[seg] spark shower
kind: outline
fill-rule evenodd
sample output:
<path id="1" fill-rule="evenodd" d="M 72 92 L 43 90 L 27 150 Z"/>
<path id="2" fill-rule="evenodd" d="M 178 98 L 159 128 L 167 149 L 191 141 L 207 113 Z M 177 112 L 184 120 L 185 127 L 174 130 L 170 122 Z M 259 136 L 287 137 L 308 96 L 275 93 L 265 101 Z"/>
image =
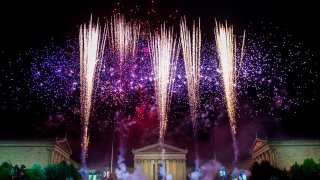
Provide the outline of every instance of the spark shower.
<path id="1" fill-rule="evenodd" d="M 180 26 L 180 41 L 175 35 L 172 28 L 167 29 L 164 23 L 161 27 L 159 32 L 150 32 L 148 43 L 154 77 L 154 90 L 156 99 L 159 124 L 159 141 L 164 142 L 167 125 L 169 108 L 172 92 L 172 87 L 175 79 L 177 62 L 179 55 L 181 44 L 186 73 L 190 110 L 194 133 L 195 135 L 197 130 L 196 122 L 199 105 L 199 98 L 201 43 L 200 20 L 198 26 L 193 25 L 192 34 L 188 30 L 186 18 L 182 18 Z M 80 27 L 79 46 L 80 44 L 80 73 L 81 95 L 80 101 L 81 105 L 82 129 L 81 157 L 82 159 L 82 166 L 86 167 L 86 158 L 89 140 L 89 122 L 92 105 L 95 81 L 99 82 L 98 78 L 101 67 L 106 41 L 108 42 L 108 48 L 112 49 L 115 59 L 118 59 L 121 68 L 125 60 L 132 59 L 128 56 L 136 54 L 136 45 L 139 38 L 140 28 L 140 24 L 133 22 L 127 22 L 124 17 L 115 15 L 111 20 L 103 32 L 99 24 L 93 24 L 91 19 L 88 28 L 85 24 Z M 222 74 L 226 103 L 234 146 L 234 151 L 237 152 L 236 141 L 235 96 L 236 97 L 235 87 L 236 63 L 236 44 L 232 26 L 223 25 L 216 23 L 216 27 L 214 30 L 219 62 Z M 235 153 L 235 162 L 237 158 L 237 153 Z"/>

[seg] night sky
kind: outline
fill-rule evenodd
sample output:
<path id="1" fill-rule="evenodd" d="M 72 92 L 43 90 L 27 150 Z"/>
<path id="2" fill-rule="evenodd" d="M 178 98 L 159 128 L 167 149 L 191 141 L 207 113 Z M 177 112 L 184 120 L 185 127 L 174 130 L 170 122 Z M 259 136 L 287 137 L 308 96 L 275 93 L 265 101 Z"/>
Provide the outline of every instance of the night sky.
<path id="1" fill-rule="evenodd" d="M 0 63 L 0 138 L 59 137 L 67 135 L 74 151 L 74 159 L 79 160 L 80 142 L 79 91 L 76 86 L 71 93 L 64 94 L 63 84 L 78 79 L 77 75 L 66 78 L 56 76 L 50 87 L 43 83 L 43 88 L 39 86 L 40 81 L 46 79 L 34 78 L 38 68 L 44 70 L 46 56 L 50 67 L 65 67 L 61 60 L 54 61 L 55 57 L 61 58 L 77 57 L 77 41 L 80 24 L 89 21 L 91 15 L 102 22 L 113 14 L 113 10 L 120 12 L 131 18 L 150 21 L 151 26 L 156 26 L 165 20 L 170 25 L 176 25 L 182 15 L 186 15 L 189 20 L 201 17 L 201 27 L 207 43 L 213 39 L 214 20 L 223 21 L 233 24 L 237 35 L 241 36 L 244 29 L 250 38 L 248 42 L 248 54 L 252 53 L 266 56 L 274 56 L 275 62 L 267 61 L 272 65 L 263 68 L 277 68 L 272 75 L 281 77 L 285 73 L 284 83 L 276 84 L 282 78 L 274 77 L 273 88 L 269 90 L 269 85 L 263 84 L 260 87 L 268 92 L 247 88 L 245 93 L 240 96 L 237 106 L 238 128 L 238 142 L 240 153 L 240 162 L 248 158 L 249 149 L 257 133 L 260 137 L 283 138 L 320 138 L 320 132 L 317 125 L 319 119 L 318 112 L 320 105 L 319 87 L 320 30 L 317 23 L 320 13 L 315 2 L 299 1 L 289 3 L 274 1 L 210 1 L 210 5 L 204 1 L 163 0 L 117 1 L 48 1 L 40 2 L 30 1 L 8 1 L 0 7 L 1 18 Z M 115 133 L 116 147 L 123 143 L 126 153 L 126 163 L 132 164 L 131 150 L 158 142 L 158 133 L 156 116 L 148 100 L 150 92 L 140 90 L 134 97 L 140 101 L 132 100 L 126 113 L 130 114 L 118 121 Z M 231 164 L 232 150 L 230 131 L 225 110 L 220 101 L 219 93 L 209 93 L 208 100 L 203 100 L 203 116 L 208 115 L 201 123 L 198 136 L 200 157 L 205 160 L 213 156 L 207 149 L 212 147 L 211 139 L 211 124 L 215 121 L 215 141 L 218 160 L 225 164 Z M 108 165 L 110 156 L 113 119 L 116 115 L 117 106 L 106 105 L 102 103 L 96 106 L 97 113 L 92 118 L 91 136 L 89 148 L 89 163 Z M 186 99 L 173 101 L 172 112 L 166 138 L 167 143 L 189 150 L 189 163 L 193 164 L 194 151 L 191 125 L 187 122 Z M 67 66 L 75 69 L 74 74 L 79 71 L 77 65 L 68 60 Z M 46 78 L 55 73 L 48 70 Z M 277 98 L 282 100 L 280 104 L 276 104 Z M 263 97 L 259 99 L 256 95 L 261 93 Z M 256 80 L 264 79 L 261 74 Z M 208 89 L 204 86 L 204 95 Z M 185 90 L 180 96 L 186 95 Z"/>

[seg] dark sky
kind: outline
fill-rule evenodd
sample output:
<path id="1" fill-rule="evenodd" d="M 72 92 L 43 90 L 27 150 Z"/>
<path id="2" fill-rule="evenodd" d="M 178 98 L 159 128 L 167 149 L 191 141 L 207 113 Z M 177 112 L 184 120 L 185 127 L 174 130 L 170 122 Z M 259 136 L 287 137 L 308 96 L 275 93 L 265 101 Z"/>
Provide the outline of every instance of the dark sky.
<path id="1" fill-rule="evenodd" d="M 318 14 L 315 2 L 311 1 L 288 1 L 282 2 L 266 0 L 260 1 L 210 1 L 210 4 L 206 1 L 190 1 L 177 0 L 171 1 L 167 0 L 161 1 L 155 1 L 154 5 L 151 5 L 151 0 L 143 0 L 141 1 L 118 1 L 123 4 L 122 13 L 126 7 L 132 7 L 136 4 L 146 11 L 152 8 L 157 9 L 157 13 L 161 15 L 167 16 L 178 9 L 180 14 L 186 14 L 191 17 L 199 17 L 203 18 L 204 23 L 211 23 L 215 17 L 219 20 L 228 20 L 239 27 L 244 28 L 252 21 L 257 21 L 268 20 L 292 31 L 307 43 L 309 43 L 313 46 L 318 46 L 319 35 L 317 35 L 318 29 L 316 25 Z M 1 32 L 3 36 L 1 42 L 1 47 L 8 47 L 15 50 L 19 47 L 28 47 L 35 44 L 38 44 L 53 36 L 59 38 L 65 37 L 67 35 L 72 36 L 77 35 L 77 27 L 82 23 L 88 20 L 91 13 L 96 17 L 109 16 L 117 1 L 57 1 L 38 1 L 9 1 L 1 6 L 1 19 L 2 25 Z M 144 4 L 147 8 L 140 6 Z"/>
<path id="2" fill-rule="evenodd" d="M 19 54 L 23 54 L 30 48 L 39 48 L 45 46 L 52 38 L 58 41 L 63 41 L 68 37 L 77 38 L 79 25 L 89 20 L 91 13 L 94 18 L 107 16 L 108 17 L 112 14 L 111 10 L 117 7 L 117 2 L 121 4 L 120 8 L 122 12 L 128 13 L 128 9 L 137 5 L 142 9 L 136 16 L 146 17 L 145 12 L 151 9 L 157 10 L 157 15 L 150 15 L 150 18 L 161 18 L 167 21 L 170 14 L 174 14 L 178 9 L 177 17 L 185 14 L 192 18 L 201 17 L 203 26 L 204 32 L 211 33 L 210 31 L 215 18 L 219 20 L 227 20 L 241 31 L 247 28 L 250 23 L 270 22 L 292 34 L 297 41 L 302 43 L 303 48 L 310 49 L 314 57 L 314 63 L 319 59 L 320 39 L 318 22 L 318 18 L 320 14 L 315 1 L 291 1 L 281 2 L 272 0 L 254 1 L 232 1 L 172 0 L 174 1 L 166 0 L 163 1 L 157 0 L 152 5 L 151 0 L 129 1 L 119 1 L 114 2 L 108 1 L 75 1 L 61 0 L 35 1 L 31 0 L 29 1 L 8 1 L 2 4 L 0 8 L 1 25 L 0 32 L 1 37 L 0 42 L 0 49 L 1 53 L 0 66 L 6 64 Z M 316 95 L 311 94 L 320 86 L 318 82 L 310 89 L 305 91 L 306 98 L 315 98 L 314 102 L 304 103 L 294 109 L 295 113 L 289 113 L 283 122 L 278 126 L 284 127 L 286 136 L 312 137 L 316 138 L 320 137 L 319 131 L 316 129 L 317 111 L 320 104 L 319 93 Z M 53 114 L 57 119 L 57 115 L 53 112 L 38 112 L 25 110 L 21 111 L 13 110 L 9 108 L 1 108 L 1 117 L 0 137 L 5 137 L 36 136 L 38 133 L 36 128 L 37 124 L 44 124 L 40 121 L 47 121 L 49 114 Z M 273 124 L 253 123 L 251 127 L 249 122 L 239 126 L 254 131 L 260 131 L 263 136 L 271 135 L 265 130 L 260 130 L 264 127 L 271 129 L 279 124 Z M 65 134 L 66 127 L 56 126 L 60 129 L 52 132 L 57 134 L 41 133 L 42 136 L 59 135 Z M 74 150 L 75 154 L 79 152 L 77 142 L 77 134 L 70 133 L 71 140 L 76 150 Z M 228 128 L 225 124 L 217 133 L 216 138 L 230 136 L 223 130 Z M 92 161 L 98 161 L 100 156 L 106 157 L 101 148 Z M 246 151 L 252 141 L 249 137 L 249 141 L 243 146 L 240 145 L 240 149 Z M 66 114 L 69 119 L 77 120 L 78 116 L 73 114 Z M 178 145 L 184 146 L 184 144 L 172 139 L 170 141 Z M 208 137 L 202 137 L 203 141 L 198 144 L 207 143 Z M 240 138 L 247 139 L 245 137 L 253 134 L 242 134 Z M 6 74 L 2 74 L 1 81 L 5 81 Z M 8 98 L 0 89 L 2 94 L 0 98 Z M 107 142 L 101 137 L 97 138 L 106 144 Z M 93 149 L 99 149 L 99 145 L 94 145 Z M 35 119 L 29 125 L 29 119 Z M 217 145 L 225 143 L 221 140 Z M 3 82 L 1 88 L 7 85 Z M 207 136 L 206 132 L 200 136 Z M 227 162 L 227 157 L 222 159 Z M 110 133 L 104 134 L 110 137 Z M 10 72 L 15 74 L 20 72 Z M 177 130 L 171 126 L 172 130 Z M 107 145 L 105 148 L 110 149 Z M 10 116 L 5 118 L 6 115 Z"/>

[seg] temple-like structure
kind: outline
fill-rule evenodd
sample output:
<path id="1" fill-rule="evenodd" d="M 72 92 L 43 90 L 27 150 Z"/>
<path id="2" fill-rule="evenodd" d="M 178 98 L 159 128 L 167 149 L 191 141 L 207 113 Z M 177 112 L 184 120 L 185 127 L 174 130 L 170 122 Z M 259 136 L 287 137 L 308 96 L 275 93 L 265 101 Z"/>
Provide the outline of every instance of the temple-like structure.
<path id="1" fill-rule="evenodd" d="M 10 161 L 14 164 L 18 164 L 19 165 L 23 164 L 27 166 L 27 167 L 31 167 L 34 163 L 39 163 L 43 168 L 49 164 L 56 163 L 62 162 L 60 161 L 65 161 L 70 164 L 71 162 L 75 167 L 79 167 L 79 164 L 72 160 L 70 156 L 72 155 L 72 151 L 68 142 L 66 138 L 58 139 L 51 139 L 0 139 L 0 162 Z"/>
<path id="2" fill-rule="evenodd" d="M 187 179 L 186 164 L 186 155 L 188 150 L 181 149 L 170 145 L 159 142 L 155 144 L 140 148 L 132 151 L 134 155 L 134 163 L 135 169 L 138 164 L 141 167 L 148 180 L 155 180 L 162 179 L 162 177 L 159 173 L 160 168 L 162 165 L 162 153 L 163 151 L 163 156 L 165 167 L 166 173 L 171 175 L 173 180 L 178 180 Z"/>
<path id="3" fill-rule="evenodd" d="M 272 166 L 277 167 L 281 169 L 286 168 L 287 170 L 296 162 L 299 164 L 303 164 L 303 161 L 307 158 L 312 158 L 316 161 L 318 161 L 320 157 L 320 140 L 296 139 L 261 139 L 257 137 L 256 138 L 251 148 L 252 162 L 256 162 L 260 163 L 263 161 L 269 161 Z"/>

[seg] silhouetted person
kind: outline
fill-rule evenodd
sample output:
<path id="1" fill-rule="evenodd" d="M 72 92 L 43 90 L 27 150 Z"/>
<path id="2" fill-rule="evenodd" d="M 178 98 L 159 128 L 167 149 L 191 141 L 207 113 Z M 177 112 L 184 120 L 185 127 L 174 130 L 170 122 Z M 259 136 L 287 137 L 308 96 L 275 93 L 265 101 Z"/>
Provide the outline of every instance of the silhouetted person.
<path id="1" fill-rule="evenodd" d="M 26 180 L 26 166 L 22 164 L 20 168 L 20 172 L 19 177 L 20 180 Z"/>
<path id="2" fill-rule="evenodd" d="M 12 167 L 13 169 L 13 173 L 11 177 L 12 180 L 18 180 L 19 178 L 19 174 L 20 170 L 18 165 L 14 165 L 16 166 Z"/>

